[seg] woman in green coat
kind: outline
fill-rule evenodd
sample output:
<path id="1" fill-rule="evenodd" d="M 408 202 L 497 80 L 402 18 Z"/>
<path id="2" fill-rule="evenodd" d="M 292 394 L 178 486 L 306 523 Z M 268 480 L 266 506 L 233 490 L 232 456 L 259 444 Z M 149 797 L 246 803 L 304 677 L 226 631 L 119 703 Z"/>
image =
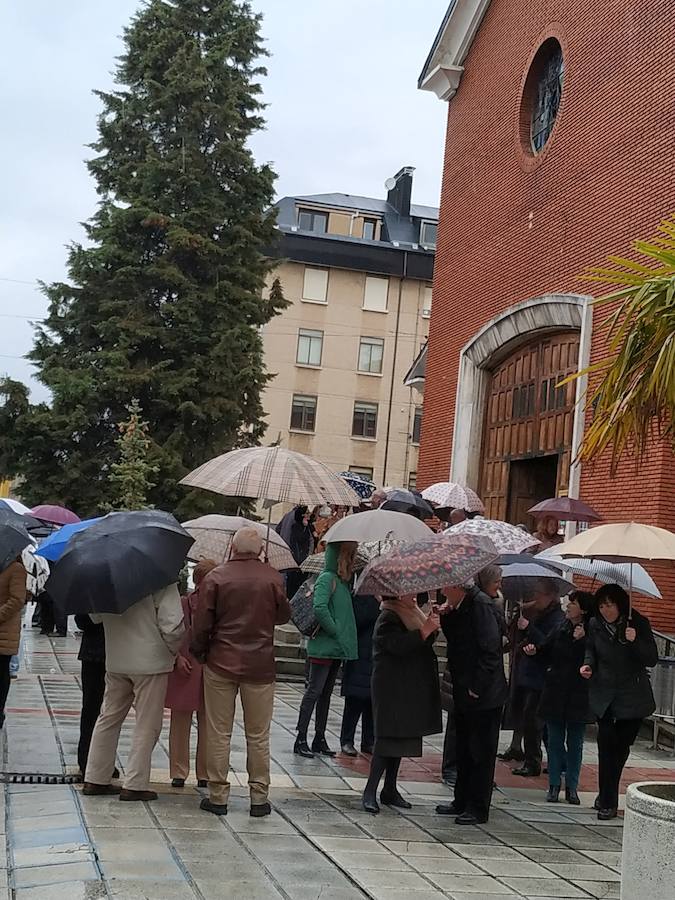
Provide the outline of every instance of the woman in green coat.
<path id="1" fill-rule="evenodd" d="M 326 741 L 325 732 L 333 688 L 342 661 L 358 659 L 357 636 L 350 586 L 357 544 L 352 542 L 328 543 L 325 555 L 324 570 L 315 583 L 313 602 L 314 613 L 319 624 L 319 631 L 308 641 L 307 652 L 309 670 L 306 688 L 300 708 L 294 753 L 310 759 L 316 753 L 327 756 L 334 756 Z M 315 736 L 310 749 L 307 740 L 308 727 L 316 707 Z"/>

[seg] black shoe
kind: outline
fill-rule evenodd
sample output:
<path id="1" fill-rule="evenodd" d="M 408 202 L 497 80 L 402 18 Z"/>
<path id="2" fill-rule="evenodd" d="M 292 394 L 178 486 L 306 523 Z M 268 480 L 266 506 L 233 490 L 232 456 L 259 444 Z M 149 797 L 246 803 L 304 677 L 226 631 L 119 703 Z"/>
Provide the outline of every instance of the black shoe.
<path id="1" fill-rule="evenodd" d="M 369 793 L 368 794 L 364 793 L 362 800 L 362 804 L 364 811 L 373 814 L 379 814 L 380 808 L 374 795 Z"/>
<path id="2" fill-rule="evenodd" d="M 460 810 L 453 801 L 452 803 L 448 804 L 441 804 L 437 805 L 435 809 L 436 813 L 440 815 L 451 816 L 458 816 L 463 815 L 463 811 Z"/>
<path id="3" fill-rule="evenodd" d="M 185 785 L 185 779 L 181 778 L 173 778 L 171 784 L 172 787 L 177 788 L 183 788 Z"/>
<path id="4" fill-rule="evenodd" d="M 354 757 L 359 756 L 353 744 L 348 742 L 342 744 L 341 749 L 342 754 L 350 757 Z"/>
<path id="5" fill-rule="evenodd" d="M 398 790 L 390 791 L 383 789 L 380 795 L 380 802 L 385 805 L 397 808 L 406 809 L 412 809 L 412 805 L 401 796 Z"/>
<path id="6" fill-rule="evenodd" d="M 371 755 L 373 754 L 373 745 L 361 745 L 361 752 L 362 754 Z"/>
<path id="7" fill-rule="evenodd" d="M 581 802 L 576 789 L 572 788 L 566 788 L 565 792 L 565 796 L 566 802 L 572 805 L 580 805 Z"/>
<path id="8" fill-rule="evenodd" d="M 546 802 L 551 803 L 558 803 L 559 799 L 560 787 L 559 785 L 557 786 L 549 786 L 549 788 L 546 797 Z"/>
<path id="9" fill-rule="evenodd" d="M 455 824 L 460 825 L 475 825 L 484 824 L 488 821 L 487 817 L 478 817 L 470 812 L 466 811 L 455 819 Z"/>
<path id="10" fill-rule="evenodd" d="M 65 631 L 57 631 L 56 634 L 57 637 L 63 637 L 63 638 L 67 637 L 67 632 Z"/>
<path id="11" fill-rule="evenodd" d="M 615 808 L 602 808 L 598 810 L 597 816 L 598 820 L 604 821 L 613 819 L 618 817 L 618 810 Z"/>
<path id="12" fill-rule="evenodd" d="M 294 754 L 298 755 L 304 758 L 314 758 L 314 753 L 310 749 L 307 743 L 306 739 L 302 739 L 298 737 L 295 742 L 293 750 Z"/>
<path id="13" fill-rule="evenodd" d="M 213 815 L 222 816 L 227 815 L 227 804 L 214 804 L 207 798 L 203 798 L 200 804 L 200 809 L 215 814 Z"/>
<path id="14" fill-rule="evenodd" d="M 497 758 L 501 760 L 506 762 L 513 761 L 524 761 L 524 756 L 523 752 L 512 748 L 508 748 L 502 752 L 497 754 Z"/>
<path id="15" fill-rule="evenodd" d="M 251 804 L 250 809 L 250 816 L 258 818 L 267 816 L 271 814 L 272 810 L 271 804 L 268 802 L 260 804 Z"/>
<path id="16" fill-rule="evenodd" d="M 311 746 L 311 750 L 313 753 L 328 757 L 336 757 L 336 752 L 331 750 L 324 737 L 315 737 Z"/>
<path id="17" fill-rule="evenodd" d="M 198 788 L 202 788 L 203 789 L 208 787 L 208 781 L 205 779 L 199 779 L 197 783 Z"/>
<path id="18" fill-rule="evenodd" d="M 512 770 L 512 774 L 519 776 L 526 777 L 538 777 L 541 773 L 541 769 L 538 767 L 534 767 L 525 763 L 524 765 L 516 769 Z"/>
<path id="19" fill-rule="evenodd" d="M 601 809 L 600 803 L 600 799 L 599 795 L 595 798 L 594 802 L 593 807 L 596 811 Z"/>
<path id="20" fill-rule="evenodd" d="M 115 780 L 120 778 L 120 774 L 119 769 L 115 767 L 112 774 L 112 779 Z"/>

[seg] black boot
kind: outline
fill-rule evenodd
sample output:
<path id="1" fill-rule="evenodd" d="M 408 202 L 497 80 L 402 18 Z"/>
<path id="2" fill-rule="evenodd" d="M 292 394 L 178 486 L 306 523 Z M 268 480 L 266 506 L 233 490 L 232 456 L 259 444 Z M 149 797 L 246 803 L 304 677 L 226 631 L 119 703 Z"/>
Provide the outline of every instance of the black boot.
<path id="1" fill-rule="evenodd" d="M 576 788 L 566 787 L 565 792 L 565 796 L 566 802 L 572 805 L 580 805 L 580 799 L 577 792 Z"/>
<path id="2" fill-rule="evenodd" d="M 394 807 L 404 809 L 411 809 L 412 805 L 401 796 L 397 788 L 397 777 L 401 759 L 399 758 L 392 758 L 387 761 L 385 772 L 385 780 L 383 789 L 380 796 L 380 800 L 383 804 Z"/>
<path id="3" fill-rule="evenodd" d="M 553 803 L 557 803 L 559 799 L 560 785 L 550 785 L 546 797 L 546 802 Z"/>
<path id="4" fill-rule="evenodd" d="M 371 764 L 369 776 L 363 795 L 362 802 L 364 810 L 372 814 L 377 814 L 381 811 L 377 801 L 377 791 L 382 775 L 386 769 L 387 760 L 385 757 L 377 756 L 373 756 L 371 760 Z"/>
<path id="5" fill-rule="evenodd" d="M 311 750 L 314 754 L 318 754 L 323 756 L 332 757 L 336 757 L 336 752 L 331 750 L 324 736 L 316 736 L 315 737 L 311 746 Z"/>
<path id="6" fill-rule="evenodd" d="M 294 754 L 298 755 L 304 758 L 314 758 L 314 755 L 307 744 L 306 735 L 298 734 L 297 738 L 296 738 L 293 750 Z"/>

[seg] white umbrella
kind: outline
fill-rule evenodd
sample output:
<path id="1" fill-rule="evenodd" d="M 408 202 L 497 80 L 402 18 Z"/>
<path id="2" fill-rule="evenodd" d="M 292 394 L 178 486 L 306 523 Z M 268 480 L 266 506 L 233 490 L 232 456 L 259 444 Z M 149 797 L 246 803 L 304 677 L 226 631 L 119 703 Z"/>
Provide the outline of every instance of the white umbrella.
<path id="1" fill-rule="evenodd" d="M 275 503 L 284 502 L 310 506 L 329 504 L 345 506 L 359 506 L 360 499 L 344 480 L 322 463 L 306 455 L 275 446 L 239 449 L 231 451 L 207 462 L 183 478 L 180 483 L 187 486 L 203 488 L 228 497 L 244 497 L 265 500 Z"/>
<path id="2" fill-rule="evenodd" d="M 196 540 L 188 552 L 188 558 L 194 561 L 205 559 L 212 559 L 219 563 L 229 559 L 233 535 L 242 527 L 254 527 L 266 543 L 265 553 L 270 564 L 278 570 L 296 568 L 297 564 L 286 542 L 273 530 L 264 524 L 249 520 L 243 517 L 211 514 L 183 523 L 183 528 Z"/>
<path id="3" fill-rule="evenodd" d="M 476 492 L 469 488 L 454 482 L 440 482 L 434 484 L 422 491 L 423 498 L 432 503 L 437 507 L 462 509 L 469 512 L 485 513 L 485 507 Z"/>
<path id="4" fill-rule="evenodd" d="M 378 509 L 347 516 L 336 523 L 327 531 L 323 538 L 326 543 L 331 542 L 352 541 L 363 542 L 393 540 L 400 541 L 418 541 L 430 538 L 433 533 L 422 521 L 411 515 L 389 510 Z"/>
<path id="5" fill-rule="evenodd" d="M 538 564 L 533 559 L 533 563 L 518 563 L 505 565 L 501 566 L 503 578 L 509 578 L 513 577 L 546 579 L 554 582 L 560 596 L 564 596 L 575 590 L 575 585 L 571 582 L 545 566 Z"/>
<path id="6" fill-rule="evenodd" d="M 536 546 L 540 543 L 535 537 L 517 527 L 505 522 L 478 517 L 473 519 L 465 520 L 453 526 L 447 530 L 446 534 L 450 535 L 465 534 L 487 536 L 494 544 L 500 554 L 509 553 L 520 553 L 529 548 Z"/>
<path id="7" fill-rule="evenodd" d="M 557 566 L 566 571 L 596 580 L 604 584 L 617 584 L 628 591 L 632 590 L 650 598 L 662 599 L 662 595 L 653 579 L 641 565 L 636 563 L 611 563 L 605 560 L 582 558 L 561 558 L 555 554 L 556 547 L 543 551 L 535 557 Z"/>
<path id="8" fill-rule="evenodd" d="M 31 510 L 21 502 L 10 498 L 0 498 L 0 506 L 3 505 L 20 515 L 30 514 Z"/>

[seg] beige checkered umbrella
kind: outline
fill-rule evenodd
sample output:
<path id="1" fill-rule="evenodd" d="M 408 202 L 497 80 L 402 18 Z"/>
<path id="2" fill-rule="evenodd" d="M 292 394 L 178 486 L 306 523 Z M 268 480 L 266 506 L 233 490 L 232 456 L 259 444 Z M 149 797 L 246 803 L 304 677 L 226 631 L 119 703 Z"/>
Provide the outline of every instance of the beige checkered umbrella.
<path id="1" fill-rule="evenodd" d="M 313 506 L 321 504 L 329 504 L 345 506 L 359 506 L 360 500 L 357 494 L 338 476 L 322 463 L 305 455 L 276 446 L 234 450 L 207 462 L 186 476 L 180 483 L 187 486 L 203 488 L 225 496 L 253 498 L 275 502 L 288 502 Z"/>
<path id="2" fill-rule="evenodd" d="M 219 563 L 228 560 L 233 536 L 241 528 L 247 526 L 255 528 L 266 543 L 266 552 L 270 565 L 279 570 L 296 568 L 296 563 L 286 542 L 273 530 L 269 529 L 267 525 L 249 520 L 243 517 L 211 514 L 183 523 L 183 528 L 196 540 L 188 553 L 188 559 L 196 562 L 202 559 L 212 559 Z"/>

